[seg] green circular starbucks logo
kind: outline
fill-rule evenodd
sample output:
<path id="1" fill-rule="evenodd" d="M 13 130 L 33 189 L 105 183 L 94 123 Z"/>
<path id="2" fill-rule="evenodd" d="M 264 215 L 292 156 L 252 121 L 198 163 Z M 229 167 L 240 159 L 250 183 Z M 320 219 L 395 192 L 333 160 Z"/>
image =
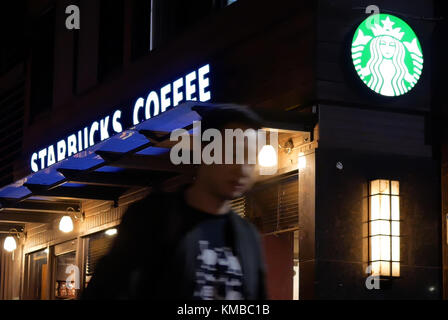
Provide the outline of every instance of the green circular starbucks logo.
<path id="1" fill-rule="evenodd" d="M 423 56 L 421 47 L 416 35 L 408 24 L 397 17 L 387 14 L 378 14 L 370 16 L 359 25 L 354 34 L 351 50 L 354 67 L 362 81 L 371 89 L 379 94 L 386 96 L 399 96 L 405 94 L 413 88 L 420 78 L 423 68 Z"/>

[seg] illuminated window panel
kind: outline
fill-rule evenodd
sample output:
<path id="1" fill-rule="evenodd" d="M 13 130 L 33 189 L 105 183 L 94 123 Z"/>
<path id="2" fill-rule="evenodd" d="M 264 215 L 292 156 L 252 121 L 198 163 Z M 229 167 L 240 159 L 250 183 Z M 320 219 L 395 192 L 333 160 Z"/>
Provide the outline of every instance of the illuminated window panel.
<path id="1" fill-rule="evenodd" d="M 400 277 L 400 205 L 399 182 L 391 180 L 379 179 L 370 181 L 369 186 L 369 263 L 372 267 L 372 275 L 384 277 Z"/>

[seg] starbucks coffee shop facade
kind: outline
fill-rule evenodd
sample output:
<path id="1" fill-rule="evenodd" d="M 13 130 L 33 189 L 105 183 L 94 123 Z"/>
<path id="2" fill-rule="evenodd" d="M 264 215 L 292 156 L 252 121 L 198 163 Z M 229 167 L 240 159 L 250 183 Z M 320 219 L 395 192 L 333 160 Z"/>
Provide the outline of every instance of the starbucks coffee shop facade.
<path id="1" fill-rule="evenodd" d="M 436 140 L 438 100 L 435 46 L 438 35 L 438 22 L 434 18 L 439 7 L 430 1 L 383 1 L 377 5 L 381 14 L 369 20 L 364 1 L 352 1 L 349 5 L 326 0 L 314 2 L 283 0 L 276 2 L 239 0 L 199 18 L 181 33 L 171 36 L 168 19 L 157 19 L 157 14 L 166 15 L 171 7 L 161 4 L 153 8 L 154 31 L 151 35 L 151 51 L 135 57 L 135 37 L 140 34 L 134 23 L 139 8 L 135 1 L 122 2 L 123 27 L 118 67 L 104 74 L 114 57 L 113 50 L 104 55 L 101 20 L 103 10 L 110 10 L 97 1 L 79 1 L 84 17 L 80 30 L 70 32 L 63 28 L 65 1 L 50 2 L 55 23 L 51 107 L 37 113 L 33 108 L 36 83 L 32 57 L 8 73 L 10 88 L 1 93 L 6 97 L 23 92 L 23 132 L 20 152 L 14 160 L 13 179 L 0 188 L 0 219 L 2 250 L 0 256 L 0 299 L 76 299 L 94 272 L 96 263 L 108 250 L 119 233 L 120 220 L 128 206 L 158 188 L 170 191 L 188 181 L 191 172 L 184 166 L 172 166 L 167 155 L 173 144 L 165 134 L 176 128 L 190 128 L 193 120 L 200 120 L 200 110 L 214 107 L 214 103 L 235 103 L 249 105 L 265 119 L 265 131 L 278 133 L 277 171 L 274 175 L 258 177 L 254 189 L 243 197 L 232 201 L 234 210 L 254 223 L 262 235 L 267 265 L 267 281 L 270 299 L 446 299 L 446 221 L 442 213 L 440 147 Z M 47 1 L 30 10 L 38 17 L 49 11 Z"/>

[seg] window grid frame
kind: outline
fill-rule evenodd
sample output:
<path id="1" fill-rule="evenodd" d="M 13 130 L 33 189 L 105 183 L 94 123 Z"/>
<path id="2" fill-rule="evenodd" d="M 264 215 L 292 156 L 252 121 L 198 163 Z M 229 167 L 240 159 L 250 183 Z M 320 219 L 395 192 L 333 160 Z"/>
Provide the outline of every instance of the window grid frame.
<path id="1" fill-rule="evenodd" d="M 400 240 L 401 236 L 400 223 L 402 222 L 401 215 L 397 218 L 399 220 L 393 219 L 393 212 L 392 207 L 393 197 L 398 198 L 398 212 L 400 215 L 400 197 L 401 197 L 399 184 L 399 180 L 386 179 L 382 178 L 368 180 L 368 264 L 370 267 L 370 274 L 374 275 L 373 264 L 378 262 L 380 266 L 379 274 L 375 274 L 384 280 L 391 279 L 396 279 L 401 277 L 401 252 L 400 248 L 401 242 Z M 387 196 L 389 200 L 389 219 L 380 218 L 372 220 L 372 205 L 371 201 L 374 196 Z M 380 252 L 380 259 L 373 260 L 372 255 L 372 237 L 389 237 L 389 260 L 385 260 L 381 255 L 381 249 Z M 389 226 L 389 234 L 379 233 L 372 235 L 372 222 L 377 222 L 382 221 L 388 222 Z M 399 260 L 393 260 L 393 239 L 398 237 L 398 246 Z M 382 274 L 382 263 L 387 262 L 389 265 L 388 275 Z M 388 192 L 381 192 L 380 187 L 382 181 L 387 181 L 388 187 Z M 372 183 L 378 180 L 378 192 L 372 195 Z M 393 235 L 393 222 L 398 223 L 399 229 L 399 235 Z M 393 267 L 394 263 L 398 263 L 398 276 L 393 276 Z M 392 183 L 396 181 L 398 189 L 396 195 L 392 191 Z"/>

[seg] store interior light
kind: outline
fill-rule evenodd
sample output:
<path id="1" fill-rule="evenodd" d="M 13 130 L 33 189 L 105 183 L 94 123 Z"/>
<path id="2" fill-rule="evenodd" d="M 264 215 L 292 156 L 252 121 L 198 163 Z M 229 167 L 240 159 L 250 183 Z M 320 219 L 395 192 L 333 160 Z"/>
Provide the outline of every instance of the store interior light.
<path id="1" fill-rule="evenodd" d="M 277 154 L 274 147 L 271 145 L 264 145 L 261 149 L 259 153 L 259 163 L 261 167 L 273 167 L 277 165 Z"/>
<path id="2" fill-rule="evenodd" d="M 4 249 L 9 252 L 10 252 L 14 251 L 17 247 L 16 241 L 14 237 L 10 235 L 11 236 L 7 236 L 4 241 Z"/>
<path id="3" fill-rule="evenodd" d="M 105 232 L 108 236 L 112 236 L 116 234 L 117 234 L 117 230 L 116 228 L 112 228 L 105 231 Z"/>
<path id="4" fill-rule="evenodd" d="M 369 190 L 369 200 L 370 204 L 369 221 L 369 263 L 372 267 L 372 275 L 383 276 L 388 278 L 400 276 L 400 204 L 399 181 L 388 180 L 384 179 L 370 181 Z"/>
<path id="5" fill-rule="evenodd" d="M 62 217 L 59 223 L 59 230 L 66 233 L 73 231 L 74 227 L 72 218 L 70 216 L 66 215 Z"/>

